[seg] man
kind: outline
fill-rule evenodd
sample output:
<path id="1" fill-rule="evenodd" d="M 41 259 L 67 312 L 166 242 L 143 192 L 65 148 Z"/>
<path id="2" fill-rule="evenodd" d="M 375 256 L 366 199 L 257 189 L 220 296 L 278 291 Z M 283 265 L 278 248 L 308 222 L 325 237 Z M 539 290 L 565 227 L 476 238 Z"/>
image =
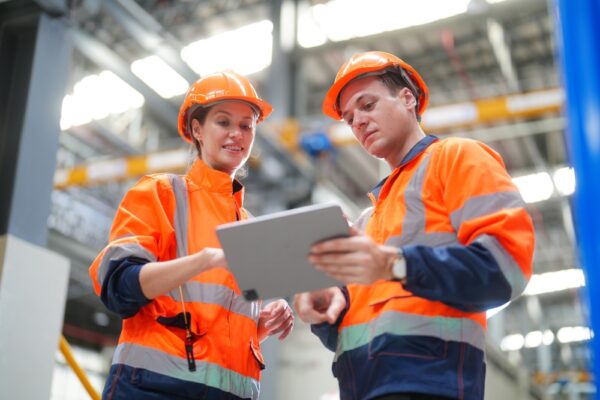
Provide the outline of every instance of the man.
<path id="1" fill-rule="evenodd" d="M 313 324 L 313 331 L 329 349 L 335 351 L 333 371 L 338 380 L 342 399 L 484 399 L 486 310 L 505 303 L 521 294 L 531 275 L 534 244 L 534 229 L 521 197 L 506 171 L 501 156 L 483 144 L 469 139 L 450 138 L 443 140 L 425 134 L 418 123 L 428 101 L 428 87 L 415 69 L 394 55 L 381 52 L 356 54 L 340 69 L 323 102 L 323 113 L 349 124 L 359 142 L 372 156 L 384 159 L 394 171 L 369 194 L 374 206 L 364 212 L 355 226 L 365 230 L 363 235 L 356 228 L 353 237 L 325 241 L 313 247 L 309 259 L 316 268 L 348 284 L 344 287 L 297 295 L 294 303 L 300 319 Z"/>

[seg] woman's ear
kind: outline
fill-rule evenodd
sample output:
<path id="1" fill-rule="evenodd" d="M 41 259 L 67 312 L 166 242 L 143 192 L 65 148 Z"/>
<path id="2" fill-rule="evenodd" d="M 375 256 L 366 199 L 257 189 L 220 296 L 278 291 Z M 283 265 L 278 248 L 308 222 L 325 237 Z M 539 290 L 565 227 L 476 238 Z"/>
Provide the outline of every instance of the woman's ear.
<path id="1" fill-rule="evenodd" d="M 194 137 L 202 146 L 203 142 L 203 131 L 202 126 L 197 119 L 192 119 L 191 124 L 193 138 Z"/>

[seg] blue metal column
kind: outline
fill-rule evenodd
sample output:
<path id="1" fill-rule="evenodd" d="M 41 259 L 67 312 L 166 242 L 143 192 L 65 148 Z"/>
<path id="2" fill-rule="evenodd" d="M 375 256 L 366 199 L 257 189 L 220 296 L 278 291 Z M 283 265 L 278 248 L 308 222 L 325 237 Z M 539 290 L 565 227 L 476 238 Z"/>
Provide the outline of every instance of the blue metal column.
<path id="1" fill-rule="evenodd" d="M 597 204 L 600 200 L 600 23 L 600 0 L 579 0 L 575 2 L 568 0 L 555 0 L 554 14 L 557 28 L 557 38 L 566 93 L 566 112 L 568 123 L 566 138 L 570 160 L 575 170 L 577 186 L 574 196 L 574 215 L 580 259 L 586 276 L 588 297 L 590 308 L 590 327 L 597 334 L 592 341 L 593 365 L 596 383 L 600 377 L 600 296 L 594 293 L 600 286 L 600 208 Z"/>

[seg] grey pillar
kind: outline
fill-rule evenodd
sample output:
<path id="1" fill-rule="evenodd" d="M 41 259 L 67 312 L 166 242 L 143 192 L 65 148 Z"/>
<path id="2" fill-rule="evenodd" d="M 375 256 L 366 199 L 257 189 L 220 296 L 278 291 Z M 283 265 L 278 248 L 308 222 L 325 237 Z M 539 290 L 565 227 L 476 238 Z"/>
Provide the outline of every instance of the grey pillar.
<path id="1" fill-rule="evenodd" d="M 24 1 L 10 1 L 0 4 L 0 94 L 0 188 L 0 235 L 10 234 L 37 245 L 45 247 L 47 239 L 47 220 L 50 209 L 50 194 L 52 189 L 60 129 L 60 116 L 71 56 L 71 46 L 65 21 L 60 17 L 50 17 L 35 3 Z"/>
<path id="2" fill-rule="evenodd" d="M 62 16 L 65 12 L 64 1 L 40 1 L 36 3 L 28 1 L 12 1 L 0 3 L 0 255 L 0 399 L 49 399 L 55 355 L 62 325 L 69 272 L 69 262 L 64 258 L 45 249 L 47 238 L 47 225 L 58 144 L 60 114 L 70 59 L 70 43 L 65 22 Z"/>
<path id="3" fill-rule="evenodd" d="M 274 112 L 268 121 L 273 122 L 280 121 L 290 116 L 292 112 L 292 93 L 294 84 L 291 72 L 291 52 L 295 46 L 296 39 L 294 34 L 295 30 L 294 26 L 282 25 L 282 15 L 285 10 L 295 9 L 294 0 L 273 0 L 271 3 L 271 19 L 273 23 L 273 33 L 272 62 L 269 68 L 269 77 L 267 85 L 265 89 L 265 97 L 274 107 Z M 286 44 L 286 40 L 290 40 L 289 35 L 292 30 L 291 44 Z"/>

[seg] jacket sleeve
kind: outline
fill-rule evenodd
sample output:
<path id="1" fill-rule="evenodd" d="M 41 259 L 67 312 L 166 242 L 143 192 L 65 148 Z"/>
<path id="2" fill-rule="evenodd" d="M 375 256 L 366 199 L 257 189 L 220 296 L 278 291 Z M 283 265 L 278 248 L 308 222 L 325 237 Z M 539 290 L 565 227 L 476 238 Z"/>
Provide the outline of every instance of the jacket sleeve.
<path id="1" fill-rule="evenodd" d="M 431 163 L 430 179 L 437 180 L 441 201 L 448 213 L 451 224 L 457 236 L 459 244 L 435 247 L 416 245 L 402 247 L 407 264 L 406 289 L 421 297 L 442 302 L 464 311 L 473 312 L 483 311 L 504 304 L 522 293 L 531 276 L 534 245 L 534 228 L 519 192 L 512 182 L 499 155 L 484 144 L 467 139 L 448 139 L 439 148 L 439 153 Z"/>
<path id="2" fill-rule="evenodd" d="M 326 348 L 330 350 L 335 352 L 337 347 L 338 334 L 339 326 L 349 308 L 349 296 L 348 291 L 346 287 L 340 287 L 341 290 L 346 300 L 346 305 L 340 314 L 338 318 L 334 324 L 324 323 L 311 325 L 311 330 L 320 340 Z"/>
<path id="3" fill-rule="evenodd" d="M 125 318 L 135 315 L 141 307 L 152 302 L 143 295 L 138 276 L 143 265 L 162 259 L 169 252 L 172 241 L 169 239 L 175 234 L 169 218 L 169 209 L 174 206 L 167 190 L 163 187 L 165 183 L 154 177 L 149 176 L 143 178 L 127 192 L 117 210 L 109 236 L 109 243 L 100 253 L 91 266 L 89 271 L 95 291 L 107 308 Z"/>

